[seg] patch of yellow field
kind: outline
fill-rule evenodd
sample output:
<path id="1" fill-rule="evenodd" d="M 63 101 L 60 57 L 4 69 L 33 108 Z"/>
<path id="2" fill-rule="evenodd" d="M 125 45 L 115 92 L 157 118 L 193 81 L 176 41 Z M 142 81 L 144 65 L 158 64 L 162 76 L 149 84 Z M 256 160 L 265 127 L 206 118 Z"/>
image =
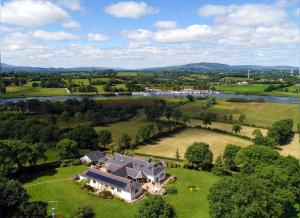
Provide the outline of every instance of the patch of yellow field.
<path id="1" fill-rule="evenodd" d="M 242 126 L 242 128 L 239 134 L 245 136 L 253 138 L 252 137 L 252 132 L 256 129 L 260 129 L 263 135 L 266 135 L 268 130 L 266 129 L 252 127 L 246 126 Z M 212 124 L 208 127 L 215 129 L 224 130 L 222 131 L 232 132 L 232 128 L 233 124 L 228 123 L 216 122 L 212 122 Z M 196 120 L 197 119 L 192 119 L 188 124 L 189 126 L 194 127 L 198 125 L 203 125 L 202 121 Z"/>
<path id="2" fill-rule="evenodd" d="M 287 145 L 286 145 L 279 147 L 281 148 L 280 153 L 283 155 L 288 156 L 286 155 L 291 155 L 299 159 L 300 159 L 300 149 L 299 134 L 296 134 L 291 142 Z"/>
<path id="3" fill-rule="evenodd" d="M 179 133 L 169 137 L 164 138 L 156 142 L 157 143 L 141 146 L 134 151 L 141 153 L 158 156 L 163 156 L 167 157 L 174 158 L 177 148 L 178 148 L 181 158 L 183 158 L 186 150 L 188 146 L 189 146 L 195 142 L 204 142 L 210 144 L 210 149 L 213 153 L 215 159 L 218 155 L 223 154 L 225 146 L 228 144 L 235 144 L 240 146 L 245 147 L 251 144 L 251 141 L 237 137 L 229 135 L 218 133 L 212 131 L 201 129 L 191 128 L 187 128 L 187 129 Z"/>

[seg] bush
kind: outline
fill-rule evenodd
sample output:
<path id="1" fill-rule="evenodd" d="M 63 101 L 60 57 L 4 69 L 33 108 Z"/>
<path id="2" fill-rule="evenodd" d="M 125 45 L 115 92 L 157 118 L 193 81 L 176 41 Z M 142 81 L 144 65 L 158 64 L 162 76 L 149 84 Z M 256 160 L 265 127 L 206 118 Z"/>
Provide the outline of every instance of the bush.
<path id="1" fill-rule="evenodd" d="M 81 161 L 78 159 L 74 159 L 76 160 L 71 161 L 72 166 L 74 166 L 81 165 Z"/>
<path id="2" fill-rule="evenodd" d="M 95 217 L 95 214 L 92 208 L 88 206 L 81 206 L 77 208 L 76 208 L 74 212 L 73 213 L 72 218 L 91 218 Z"/>
<path id="3" fill-rule="evenodd" d="M 97 194 L 98 197 L 104 199 L 112 199 L 113 197 L 112 193 L 110 191 L 104 190 Z"/>
<path id="4" fill-rule="evenodd" d="M 168 185 L 166 188 L 166 193 L 169 194 L 176 194 L 178 192 L 176 187 L 172 185 Z"/>

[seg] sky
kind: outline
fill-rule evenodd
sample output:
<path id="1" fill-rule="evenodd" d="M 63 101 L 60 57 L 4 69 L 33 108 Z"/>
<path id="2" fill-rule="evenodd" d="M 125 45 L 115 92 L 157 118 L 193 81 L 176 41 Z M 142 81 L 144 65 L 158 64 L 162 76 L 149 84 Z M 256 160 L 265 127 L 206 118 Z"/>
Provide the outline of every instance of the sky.
<path id="1" fill-rule="evenodd" d="M 299 65 L 300 40 L 299 31 L 300 0 L 258 0 L 254 1 L 244 0 L 155 0 L 133 1 L 107 0 L 2 0 L 1 7 L 1 17 L 0 35 L 2 63 L 21 66 L 50 67 L 106 67 L 135 69 L 140 68 L 168 66 L 204 62 L 215 62 L 236 65 Z"/>

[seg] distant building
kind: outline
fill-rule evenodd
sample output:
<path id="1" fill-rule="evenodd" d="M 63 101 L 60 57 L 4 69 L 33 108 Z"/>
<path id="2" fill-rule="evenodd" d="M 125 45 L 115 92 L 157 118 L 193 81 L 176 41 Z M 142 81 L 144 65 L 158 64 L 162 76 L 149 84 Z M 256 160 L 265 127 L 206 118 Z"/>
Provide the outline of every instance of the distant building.
<path id="1" fill-rule="evenodd" d="M 236 84 L 240 85 L 248 85 L 248 82 L 246 81 L 241 81 Z"/>
<path id="2" fill-rule="evenodd" d="M 165 178 L 165 166 L 161 163 L 157 163 L 140 158 L 118 154 L 109 157 L 105 157 L 105 161 L 102 168 L 99 170 L 91 168 L 87 171 L 79 175 L 80 180 L 85 179 L 89 181 L 89 185 L 95 189 L 106 190 L 110 191 L 114 195 L 122 198 L 127 201 L 131 201 L 141 195 L 143 191 L 142 187 L 143 183 L 150 182 L 156 184 L 160 184 Z"/>
<path id="3" fill-rule="evenodd" d="M 80 159 L 82 163 L 98 163 L 105 162 L 105 156 L 101 151 L 97 150 L 95 151 L 94 151 L 86 155 L 81 158 Z"/>

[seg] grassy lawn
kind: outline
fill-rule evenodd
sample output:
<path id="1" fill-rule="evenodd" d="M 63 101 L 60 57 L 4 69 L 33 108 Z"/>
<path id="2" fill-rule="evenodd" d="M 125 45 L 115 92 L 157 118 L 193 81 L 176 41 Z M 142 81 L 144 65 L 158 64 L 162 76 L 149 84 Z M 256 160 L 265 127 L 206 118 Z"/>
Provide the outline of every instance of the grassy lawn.
<path id="1" fill-rule="evenodd" d="M 152 155 L 169 157 L 174 158 L 177 148 L 182 159 L 187 148 L 187 147 L 195 142 L 204 142 L 209 144 L 210 148 L 213 153 L 215 159 L 219 154 L 223 154 L 224 149 L 227 144 L 234 144 L 239 145 L 243 147 L 250 145 L 251 141 L 237 137 L 232 136 L 214 132 L 212 131 L 201 129 L 192 128 L 188 128 L 181 132 L 172 136 L 164 138 L 152 144 L 147 145 L 138 147 L 135 151 L 138 153 L 142 153 Z"/>
<path id="2" fill-rule="evenodd" d="M 202 109 L 201 105 L 204 103 L 202 101 L 198 101 L 191 103 L 186 104 L 179 107 L 183 112 L 186 115 L 192 118 L 199 118 L 201 113 L 205 111 L 216 113 L 220 120 L 224 115 L 228 115 L 232 114 L 236 121 L 241 114 L 246 114 L 245 123 L 251 125 L 255 125 L 263 127 L 269 127 L 276 121 L 289 118 L 294 120 L 294 127 L 296 128 L 297 123 L 300 121 L 299 105 L 295 104 L 288 104 L 268 102 L 262 103 L 244 103 L 226 102 L 225 100 L 217 99 L 217 104 L 207 109 Z"/>
<path id="3" fill-rule="evenodd" d="M 23 97 L 42 96 L 54 96 L 67 95 L 67 92 L 65 88 L 43 88 L 39 86 L 37 87 L 32 87 L 32 82 L 30 82 L 22 86 L 17 86 L 7 87 L 7 93 L 0 95 L 0 98 L 4 98 Z"/>
<path id="4" fill-rule="evenodd" d="M 96 211 L 96 217 L 108 217 L 113 218 L 126 217 L 130 218 L 133 217 L 137 210 L 139 203 L 132 205 L 113 200 L 106 200 L 100 199 L 82 190 L 70 180 L 70 178 L 80 172 L 84 171 L 87 167 L 79 166 L 72 166 L 74 167 L 58 168 L 53 171 L 47 171 L 43 173 L 29 175 L 24 181 L 24 185 L 31 197 L 30 200 L 35 201 L 42 201 L 46 202 L 53 201 L 59 201 L 55 206 L 59 213 L 64 213 L 66 217 L 70 217 L 72 210 L 78 206 L 87 205 L 91 206 Z M 206 172 L 193 171 L 185 169 L 168 169 L 168 173 L 175 175 L 178 179 L 175 184 L 178 190 L 177 194 L 165 196 L 165 198 L 170 204 L 174 206 L 178 217 L 183 218 L 204 218 L 209 217 L 208 212 L 208 205 L 207 196 L 209 192 L 209 188 L 219 179 L 210 173 Z M 193 185 L 201 189 L 197 192 L 191 192 L 186 188 L 190 185 Z M 49 205 L 49 211 L 50 209 L 52 205 Z"/>

